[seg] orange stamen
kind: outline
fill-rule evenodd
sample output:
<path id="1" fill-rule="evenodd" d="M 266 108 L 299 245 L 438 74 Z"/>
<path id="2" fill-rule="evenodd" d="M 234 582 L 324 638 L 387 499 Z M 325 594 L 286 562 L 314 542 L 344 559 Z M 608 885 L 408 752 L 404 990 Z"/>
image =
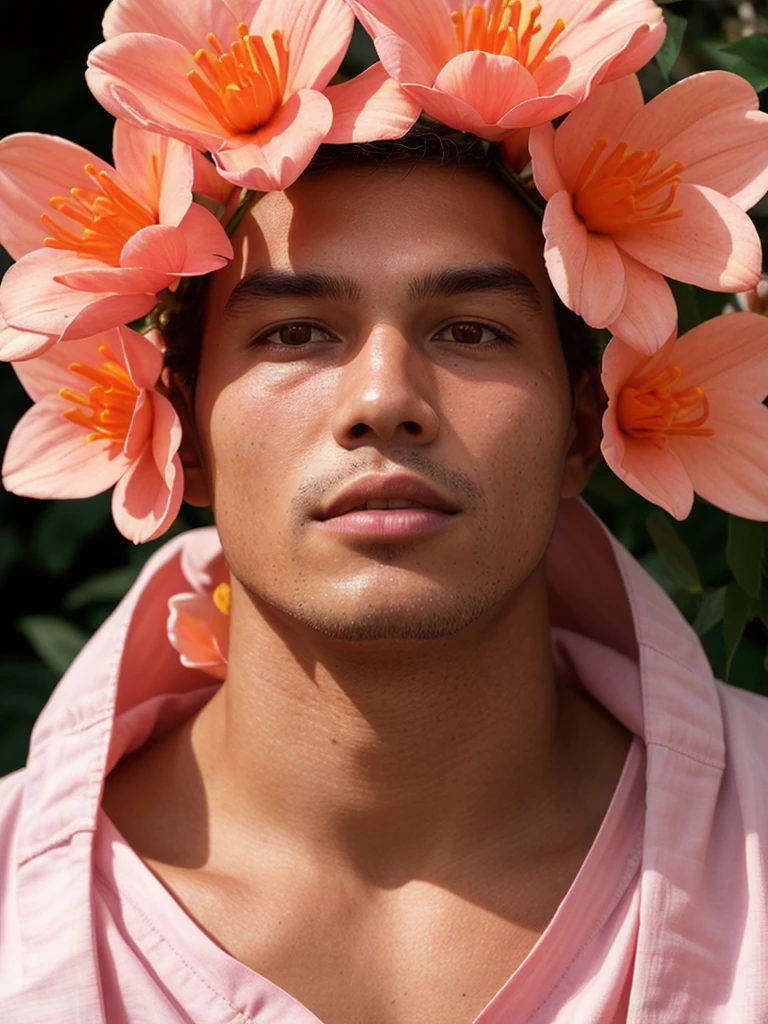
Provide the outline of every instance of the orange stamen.
<path id="1" fill-rule="evenodd" d="M 231 589 L 229 584 L 225 583 L 221 583 L 215 589 L 212 596 L 212 599 L 215 606 L 221 613 L 227 616 L 230 614 L 231 594 Z"/>
<path id="2" fill-rule="evenodd" d="M 665 447 L 669 437 L 680 436 L 708 437 L 714 435 L 714 429 L 703 426 L 709 416 L 709 405 L 706 394 L 700 387 L 675 390 L 682 373 L 680 366 L 668 365 L 658 372 L 634 377 L 625 384 L 617 398 L 617 416 L 620 428 L 626 434 L 636 439 L 649 441 L 661 450 Z"/>
<path id="3" fill-rule="evenodd" d="M 122 250 L 128 240 L 141 229 L 157 223 L 157 217 L 122 189 L 105 170 L 98 170 L 91 164 L 86 164 L 84 170 L 94 182 L 95 189 L 71 188 L 69 197 L 54 196 L 48 201 L 53 210 L 82 227 L 80 234 L 70 230 L 46 213 L 40 215 L 40 219 L 51 235 L 43 241 L 46 247 L 75 252 L 78 256 L 96 259 L 111 266 L 119 266 Z"/>
<path id="4" fill-rule="evenodd" d="M 458 10 L 451 13 L 457 53 L 478 50 L 515 58 L 526 66 L 533 75 L 549 55 L 565 28 L 565 22 L 558 18 L 544 40 L 532 56 L 531 51 L 534 38 L 543 29 L 539 21 L 542 10 L 542 3 L 531 4 L 529 0 L 495 0 L 489 12 L 482 4 L 474 4 L 467 10 Z"/>
<path id="5" fill-rule="evenodd" d="M 119 363 L 108 345 L 104 344 L 97 349 L 104 361 L 99 367 L 81 363 L 71 363 L 68 368 L 70 372 L 93 383 L 87 394 L 71 388 L 59 389 L 59 396 L 76 407 L 63 411 L 64 418 L 88 430 L 85 441 L 105 440 L 123 446 L 130 428 L 139 391 L 124 368 Z"/>
<path id="6" fill-rule="evenodd" d="M 658 150 L 628 152 L 628 145 L 621 141 L 608 156 L 602 159 L 608 144 L 602 137 L 596 143 L 581 168 L 574 187 L 574 206 L 588 230 L 596 233 L 613 234 L 634 223 L 658 223 L 682 216 L 682 210 L 673 206 L 684 165 L 677 160 L 654 172 L 661 155 Z"/>
<path id="7" fill-rule="evenodd" d="M 238 37 L 226 51 L 214 34 L 208 34 L 206 38 L 210 51 L 201 48 L 194 57 L 200 71 L 190 71 L 187 76 L 190 83 L 209 110 L 229 136 L 249 133 L 269 121 L 281 104 L 285 92 L 288 69 L 288 56 L 280 30 L 273 31 L 270 38 L 271 48 L 260 36 L 250 36 L 247 25 L 241 23 L 238 28 Z"/>

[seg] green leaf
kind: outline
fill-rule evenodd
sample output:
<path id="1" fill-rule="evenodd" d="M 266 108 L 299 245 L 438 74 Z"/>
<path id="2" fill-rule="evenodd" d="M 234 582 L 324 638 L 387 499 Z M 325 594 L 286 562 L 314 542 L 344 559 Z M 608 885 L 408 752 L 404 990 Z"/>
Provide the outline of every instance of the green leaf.
<path id="1" fill-rule="evenodd" d="M 724 52 L 735 55 L 753 66 L 762 73 L 768 74 L 768 35 L 762 34 L 754 34 L 743 38 L 723 48 Z"/>
<path id="2" fill-rule="evenodd" d="M 731 47 L 722 49 L 710 43 L 700 42 L 699 49 L 712 67 L 729 71 L 738 75 L 748 81 L 755 89 L 757 93 L 768 87 L 768 71 L 763 71 L 754 64 L 729 51 Z"/>
<path id="3" fill-rule="evenodd" d="M 36 522 L 31 538 L 32 552 L 36 565 L 50 575 L 59 577 L 65 574 L 73 565 L 82 544 L 87 538 L 107 522 L 110 516 L 110 494 L 105 494 L 87 499 L 52 501 Z"/>
<path id="4" fill-rule="evenodd" d="M 655 57 L 656 62 L 664 78 L 668 81 L 670 72 L 678 57 L 681 49 L 687 25 L 687 19 L 665 8 L 663 13 L 667 28 L 665 39 Z"/>
<path id="5" fill-rule="evenodd" d="M 732 583 L 726 588 L 724 617 L 723 622 L 723 635 L 726 659 L 726 681 L 728 681 L 734 656 L 741 642 L 747 624 L 752 617 L 753 609 L 753 599 L 736 583 Z"/>
<path id="6" fill-rule="evenodd" d="M 695 562 L 689 550 L 675 529 L 669 517 L 658 508 L 646 519 L 646 527 L 665 569 L 676 588 L 700 594 L 703 588 Z"/>
<path id="7" fill-rule="evenodd" d="M 764 523 L 743 519 L 729 514 L 726 553 L 727 561 L 736 581 L 747 594 L 756 599 L 759 595 L 761 586 L 765 545 L 765 528 Z"/>
<path id="8" fill-rule="evenodd" d="M 137 577 L 139 567 L 122 567 L 98 574 L 84 581 L 70 591 L 63 599 L 62 606 L 67 611 L 74 611 L 95 603 L 116 603 L 121 600 Z"/>
<path id="9" fill-rule="evenodd" d="M 64 673 L 89 637 L 84 631 L 64 620 L 50 616 L 28 616 L 21 619 L 17 624 L 18 629 L 27 640 L 42 662 L 59 677 Z"/>
<path id="10" fill-rule="evenodd" d="M 725 612 L 725 605 L 726 587 L 721 587 L 705 595 L 693 622 L 693 626 L 698 636 L 702 637 L 723 620 Z"/>
<path id="11" fill-rule="evenodd" d="M 668 283 L 675 299 L 678 311 L 678 333 L 682 335 L 701 323 L 706 318 L 702 316 L 696 292 L 691 285 L 680 282 L 669 280 Z"/>

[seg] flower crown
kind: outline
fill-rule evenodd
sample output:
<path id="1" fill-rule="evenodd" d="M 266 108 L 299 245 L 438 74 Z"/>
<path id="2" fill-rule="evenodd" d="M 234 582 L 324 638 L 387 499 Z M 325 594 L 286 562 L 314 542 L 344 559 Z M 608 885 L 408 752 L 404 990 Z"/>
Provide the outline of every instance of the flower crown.
<path id="1" fill-rule="evenodd" d="M 3 483 L 13 493 L 40 498 L 88 497 L 114 486 L 113 513 L 118 530 L 136 543 L 158 538 L 175 520 L 182 500 L 181 426 L 164 387 L 162 328 L 169 308 L 183 299 L 184 281 L 220 269 L 233 255 L 230 237 L 257 194 L 290 187 L 308 166 L 320 146 L 402 139 L 422 115 L 483 140 L 494 150 L 513 189 L 542 207 L 546 268 L 560 300 L 590 326 L 611 334 L 602 354 L 602 379 L 607 398 L 602 449 L 607 464 L 626 484 L 680 520 L 690 512 L 695 494 L 738 517 L 768 521 L 768 321 L 760 313 L 761 246 L 748 213 L 768 189 L 768 120 L 749 81 L 723 70 L 693 74 L 645 103 L 636 72 L 657 54 L 668 32 L 662 10 L 653 0 L 212 0 L 184 5 L 183 18 L 172 0 L 112 0 L 103 19 L 105 41 L 91 52 L 85 78 L 98 101 L 116 117 L 113 166 L 63 138 L 25 132 L 0 140 L 0 241 L 16 261 L 0 283 L 0 359 L 9 361 L 35 404 L 14 428 L 3 462 Z M 667 278 L 716 292 L 751 293 L 751 308 L 714 317 L 677 336 L 678 310 Z M 380 60 L 354 79 L 331 85 L 350 43 L 356 16 L 372 37 Z"/>

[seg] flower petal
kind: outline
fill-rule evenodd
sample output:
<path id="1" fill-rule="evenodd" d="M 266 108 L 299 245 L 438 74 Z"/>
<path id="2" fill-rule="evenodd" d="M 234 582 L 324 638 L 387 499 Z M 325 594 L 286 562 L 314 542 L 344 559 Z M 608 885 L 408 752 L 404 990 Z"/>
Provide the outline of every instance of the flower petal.
<path id="1" fill-rule="evenodd" d="M 89 336 L 133 321 L 147 315 L 158 303 L 155 295 L 138 294 L 96 295 L 91 294 L 89 302 L 68 319 L 58 341 L 69 341 Z"/>
<path id="2" fill-rule="evenodd" d="M 162 353 L 148 337 L 141 335 L 127 327 L 120 327 L 118 341 L 125 366 L 134 384 L 141 389 L 153 389 L 161 373 L 163 365 Z"/>
<path id="3" fill-rule="evenodd" d="M 512 58 L 479 51 L 472 51 L 457 55 L 442 68 L 435 81 L 435 88 L 460 99 L 476 110 L 484 125 L 492 126 L 522 102 L 538 97 L 539 91 L 533 77 L 523 65 Z"/>
<path id="4" fill-rule="evenodd" d="M 546 266 L 553 285 L 560 298 L 568 308 L 579 314 L 581 310 L 583 277 L 588 254 L 588 233 L 584 225 L 574 212 L 570 195 L 566 192 L 558 192 L 548 201 L 543 220 L 542 229 L 546 240 L 544 252 Z"/>
<path id="5" fill-rule="evenodd" d="M 717 391 L 708 395 L 710 416 L 707 422 L 715 431 L 712 437 L 676 437 L 671 439 L 670 444 L 689 476 L 696 492 L 708 501 L 732 514 L 752 519 L 768 520 L 768 410 L 758 401 L 746 400 L 741 392 Z"/>
<path id="6" fill-rule="evenodd" d="M 229 134 L 209 111 L 186 77 L 189 72 L 198 70 L 191 54 L 179 42 L 148 34 L 130 34 L 118 36 L 96 47 L 88 57 L 87 84 L 100 104 L 115 116 L 136 126 L 165 134 L 203 150 L 215 150 Z"/>
<path id="7" fill-rule="evenodd" d="M 383 66 L 389 75 L 400 84 L 405 85 L 414 84 L 432 88 L 435 79 L 442 66 L 432 67 L 428 64 L 421 52 L 395 34 L 388 32 L 376 38 L 376 50 Z"/>
<path id="8" fill-rule="evenodd" d="M 66 387 L 79 389 L 83 384 L 82 378 L 76 377 L 68 368 L 73 363 L 100 364 L 103 360 L 98 351 L 99 347 L 106 343 L 120 360 L 120 333 L 116 329 L 87 338 L 54 345 L 39 357 L 21 362 L 14 362 L 13 367 L 27 394 L 35 401 L 39 401 L 48 395 L 58 393 L 59 389 Z"/>
<path id="9" fill-rule="evenodd" d="M 24 361 L 35 358 L 54 346 L 57 340 L 57 336 L 37 333 L 17 329 L 6 324 L 0 316 L 0 361 Z"/>
<path id="10" fill-rule="evenodd" d="M 153 268 L 133 267 L 113 267 L 95 264 L 89 268 L 85 262 L 86 269 L 81 269 L 58 274 L 53 278 L 55 282 L 78 292 L 90 293 L 141 294 L 153 295 L 169 284 L 172 279 L 166 272 L 157 271 Z M 150 228 L 142 230 L 150 231 L 155 229 Z M 168 231 L 176 230 L 168 227 Z"/>
<path id="11" fill-rule="evenodd" d="M 709 396 L 712 389 L 739 392 L 746 397 L 762 402 L 768 394 L 768 318 L 752 312 L 738 312 L 711 319 L 693 328 L 677 340 L 675 346 L 675 362 L 681 366 L 682 373 L 678 387 L 683 389 L 700 385 Z"/>
<path id="12" fill-rule="evenodd" d="M 139 457 L 146 446 L 151 435 L 153 423 L 153 413 L 150 392 L 141 389 L 135 403 L 130 424 L 123 446 L 123 451 L 126 458 L 133 462 Z"/>
<path id="13" fill-rule="evenodd" d="M 379 37 L 387 33 L 393 34 L 401 39 L 422 56 L 431 71 L 432 80 L 440 70 L 456 53 L 456 45 L 448 6 L 444 0 L 421 0 L 417 3 L 405 4 L 400 0 L 348 0 L 350 6 L 369 34 L 373 37 L 378 49 Z M 379 50 L 382 61 L 389 72 L 396 77 Z"/>
<path id="14" fill-rule="evenodd" d="M 381 63 L 376 63 L 355 78 L 342 84 L 329 87 L 325 93 L 333 107 L 333 121 L 331 129 L 324 141 L 337 144 L 365 142 L 382 139 L 398 139 L 407 133 L 421 113 L 421 104 L 409 95 L 387 73 Z"/>
<path id="15" fill-rule="evenodd" d="M 166 479 L 158 470 L 150 447 L 146 447 L 142 454 L 118 482 L 113 493 L 112 508 L 114 521 L 122 535 L 138 544 L 151 540 L 165 532 L 176 518 L 181 504 L 183 485 L 183 474 L 178 456 L 174 459 L 172 467 L 172 487 L 168 486 Z"/>
<path id="16" fill-rule="evenodd" d="M 660 93 L 638 112 L 627 127 L 626 140 L 632 147 L 661 149 L 671 158 L 686 161 L 685 154 L 673 152 L 677 140 L 700 122 L 714 116 L 723 118 L 723 124 L 740 111 L 757 109 L 759 105 L 755 91 L 748 82 L 736 75 L 723 71 L 709 71 L 685 78 Z M 713 140 L 699 140 L 705 145 L 712 145 Z"/>
<path id="17" fill-rule="evenodd" d="M 180 226 L 156 225 L 140 230 L 126 244 L 121 255 L 122 267 L 118 268 L 131 281 L 130 274 L 135 275 L 135 290 L 158 292 L 178 276 L 195 276 L 221 269 L 232 254 L 231 245 L 221 225 L 213 215 L 196 204 L 192 204 Z M 110 289 L 117 292 L 120 288 L 119 277 L 115 274 L 115 283 Z M 74 284 L 81 278 L 71 273 L 66 280 Z M 101 274 L 105 287 L 110 279 L 105 272 Z"/>
<path id="18" fill-rule="evenodd" d="M 350 42 L 354 25 L 354 15 L 344 0 L 262 0 L 256 6 L 250 22 L 252 34 L 266 35 L 276 28 L 281 30 L 289 57 L 289 64 L 286 87 L 286 95 L 305 89 L 323 90 L 337 71 Z"/>
<path id="19" fill-rule="evenodd" d="M 225 46 L 237 38 L 238 18 L 222 0 L 152 0 L 151 4 L 143 0 L 112 0 L 105 13 L 103 21 L 104 38 L 108 40 L 126 33 L 148 33 L 164 36 L 179 43 L 192 53 L 206 45 L 206 35 L 213 32 Z"/>
<path id="20" fill-rule="evenodd" d="M 588 233 L 587 238 L 588 250 L 583 272 L 581 299 L 581 315 L 585 322 L 596 328 L 603 328 L 617 318 L 623 308 L 627 292 L 624 265 L 621 255 L 613 241 L 607 237 Z"/>
<path id="21" fill-rule="evenodd" d="M 529 143 L 534 181 L 539 192 L 545 199 L 549 199 L 557 192 L 566 190 L 566 184 L 556 161 L 554 148 L 555 130 L 551 123 L 546 123 L 530 129 Z"/>
<path id="22" fill-rule="evenodd" d="M 175 595 L 168 600 L 169 616 L 167 624 L 167 634 L 172 645 L 180 654 L 182 663 L 185 667 L 199 669 L 218 679 L 226 679 L 229 619 L 216 607 L 210 595 L 183 593 Z"/>
<path id="23" fill-rule="evenodd" d="M 181 567 L 183 574 L 197 594 L 212 593 L 218 584 L 229 581 L 229 570 L 221 549 L 221 544 L 215 528 L 206 528 L 197 535 L 198 544 L 186 546 L 181 554 Z"/>
<path id="24" fill-rule="evenodd" d="M 262 191 L 284 190 L 294 183 L 309 163 L 331 128 L 333 114 L 331 103 L 322 93 L 308 90 L 293 94 L 266 126 L 249 135 L 236 138 L 213 155 L 220 172 L 227 180 L 241 187 Z"/>
<path id="25" fill-rule="evenodd" d="M 115 125 L 113 146 L 116 170 L 132 190 L 164 224 L 178 224 L 186 213 L 192 201 L 192 190 L 195 172 L 192 148 L 182 143 L 118 120 Z"/>
<path id="26" fill-rule="evenodd" d="M 621 313 L 609 326 L 612 333 L 639 352 L 651 355 L 665 343 L 675 329 L 677 322 L 677 308 L 674 297 L 664 277 L 622 252 L 626 284 L 626 299 Z"/>
<path id="27" fill-rule="evenodd" d="M 71 405 L 55 394 L 43 399 L 26 412 L 13 431 L 7 447 L 3 464 L 3 481 L 5 488 L 14 493 L 35 498 L 81 498 L 93 496 L 113 486 L 126 470 L 128 463 L 118 445 L 103 441 L 86 442 L 87 430 L 65 419 L 63 413 Z"/>
<path id="28" fill-rule="evenodd" d="M 717 291 L 745 291 L 756 286 L 760 276 L 761 250 L 758 234 L 748 215 L 729 199 L 710 189 L 682 183 L 677 191 L 675 205 L 684 212 L 680 218 L 662 222 L 631 225 L 613 236 L 620 248 L 639 261 L 668 277 Z"/>
<path id="29" fill-rule="evenodd" d="M 232 244 L 219 220 L 208 211 L 198 204 L 192 204 L 181 222 L 176 229 L 184 240 L 186 253 L 179 275 L 202 275 L 221 269 L 234 255 Z"/>
<path id="30" fill-rule="evenodd" d="M 173 486 L 176 474 L 175 459 L 182 440 L 182 427 L 178 416 L 172 404 L 167 398 L 156 391 L 150 392 L 153 412 L 152 452 L 157 470 L 164 478 L 169 489 Z"/>
<path id="31" fill-rule="evenodd" d="M 54 276 L 79 273 L 86 262 L 75 256 L 50 249 L 40 249 L 26 255 L 8 269 L 0 286 L 0 311 L 7 325 L 18 329 L 56 337 L 85 337 L 129 321 L 145 314 L 156 304 L 155 296 L 135 295 L 105 296 L 90 292 L 75 290 L 55 280 Z M 79 316 L 101 299 L 117 299 L 101 308 L 102 316 L 97 316 L 95 308 L 87 319 Z M 77 319 L 80 333 L 76 335 L 69 330 Z"/>
<path id="32" fill-rule="evenodd" d="M 638 79 L 634 75 L 596 88 L 589 99 L 570 113 L 555 133 L 555 158 L 569 190 L 573 191 L 582 167 L 600 138 L 606 141 L 608 154 L 623 138 L 623 131 L 638 110 L 643 108 L 643 98 Z"/>
<path id="33" fill-rule="evenodd" d="M 685 519 L 693 505 L 694 490 L 685 468 L 669 444 L 661 451 L 654 444 L 629 437 L 620 431 L 613 407 L 609 405 L 603 418 L 603 441 L 601 447 L 605 460 L 614 473 L 636 492 L 663 508 L 676 519 Z"/>
<path id="34" fill-rule="evenodd" d="M 46 213 L 58 223 L 71 228 L 74 222 L 54 211 L 48 201 L 55 196 L 67 196 L 73 187 L 93 189 L 93 181 L 84 171 L 85 164 L 92 163 L 97 169 L 112 172 L 112 168 L 87 150 L 65 139 L 36 133 L 19 133 L 0 140 L 0 242 L 13 258 L 17 259 L 40 247 L 50 232 L 40 221 L 40 215 Z"/>

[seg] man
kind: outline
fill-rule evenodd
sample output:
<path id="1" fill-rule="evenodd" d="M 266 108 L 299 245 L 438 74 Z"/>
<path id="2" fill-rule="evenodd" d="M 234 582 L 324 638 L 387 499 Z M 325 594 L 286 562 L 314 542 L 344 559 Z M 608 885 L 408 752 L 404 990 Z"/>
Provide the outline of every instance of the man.
<path id="1" fill-rule="evenodd" d="M 185 414 L 186 499 L 212 506 L 232 581 L 228 673 L 220 689 L 179 665 L 164 636 L 167 599 L 182 587 L 181 561 L 217 541 L 204 533 L 171 541 L 72 669 L 38 725 L 28 769 L 3 785 L 1 950 L 6 948 L 0 997 L 3 1021 L 250 1021 L 298 1024 L 489 1024 L 504 1021 L 756 1022 L 768 1018 L 766 866 L 768 712 L 762 699 L 715 684 L 698 641 L 663 594 L 577 500 L 598 457 L 599 410 L 589 372 L 570 380 L 536 223 L 501 183 L 485 171 L 426 159 L 380 168 L 343 161 L 257 203 L 235 238 L 235 260 L 209 283 L 199 365 L 177 384 Z M 36 967 L 19 968 L 33 944 Z"/>

